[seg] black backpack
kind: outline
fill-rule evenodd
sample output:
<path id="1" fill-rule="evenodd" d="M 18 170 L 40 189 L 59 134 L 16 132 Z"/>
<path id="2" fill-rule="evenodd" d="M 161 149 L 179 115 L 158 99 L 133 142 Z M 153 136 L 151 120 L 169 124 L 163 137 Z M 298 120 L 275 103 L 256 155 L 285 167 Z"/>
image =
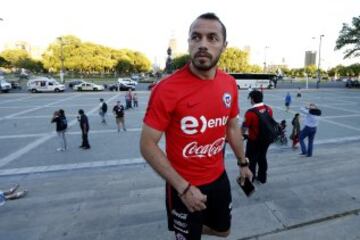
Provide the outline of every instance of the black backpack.
<path id="1" fill-rule="evenodd" d="M 107 111 L 108 107 L 106 103 L 104 102 L 103 102 L 102 106 L 102 110 L 105 114 Z"/>
<path id="2" fill-rule="evenodd" d="M 59 127 L 61 131 L 67 129 L 67 119 L 64 117 L 59 117 Z"/>
<path id="3" fill-rule="evenodd" d="M 247 110 L 253 112 L 258 116 L 259 120 L 259 130 L 258 141 L 262 143 L 270 144 L 274 142 L 280 136 L 281 132 L 280 125 L 274 119 L 274 118 L 269 115 L 268 111 L 268 107 L 265 105 L 266 110 L 263 113 L 259 112 L 257 108 L 254 108 Z"/>

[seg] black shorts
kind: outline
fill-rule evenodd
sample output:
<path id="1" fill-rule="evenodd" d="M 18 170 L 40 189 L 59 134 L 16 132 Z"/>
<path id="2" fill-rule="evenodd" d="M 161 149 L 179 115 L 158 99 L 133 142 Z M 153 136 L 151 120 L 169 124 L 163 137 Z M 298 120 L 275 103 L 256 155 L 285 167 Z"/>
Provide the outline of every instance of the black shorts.
<path id="1" fill-rule="evenodd" d="M 174 231 L 175 233 L 176 239 L 185 240 L 196 240 L 201 239 L 202 230 L 203 224 L 218 232 L 225 232 L 230 230 L 232 202 L 230 184 L 226 172 L 224 172 L 218 179 L 211 183 L 206 185 L 198 186 L 203 194 L 207 195 L 206 209 L 202 211 L 197 211 L 193 213 L 189 212 L 186 207 L 178 196 L 178 192 L 168 184 L 166 184 L 166 204 L 168 220 L 168 225 L 169 231 Z"/>

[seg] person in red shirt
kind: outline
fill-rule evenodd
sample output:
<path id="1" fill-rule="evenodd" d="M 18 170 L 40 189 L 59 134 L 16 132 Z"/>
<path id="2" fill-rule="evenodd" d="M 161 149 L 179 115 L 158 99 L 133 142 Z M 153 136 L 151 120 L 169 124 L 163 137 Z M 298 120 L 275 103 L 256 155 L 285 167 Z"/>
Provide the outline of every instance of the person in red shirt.
<path id="1" fill-rule="evenodd" d="M 241 132 L 238 122 L 238 92 L 235 79 L 220 70 L 216 66 L 221 54 L 226 49 L 226 28 L 216 15 L 212 13 L 207 13 L 198 17 L 190 26 L 188 43 L 191 62 L 184 67 L 160 82 L 153 88 L 144 119 L 140 142 L 140 149 L 144 158 L 166 182 L 166 197 L 169 231 L 175 231 L 176 239 L 201 239 L 201 233 L 226 237 L 230 234 L 231 211 L 231 195 L 230 184 L 225 170 L 223 152 L 226 137 L 238 160 L 239 170 L 242 182 L 247 178 L 252 178 L 244 152 Z M 166 146 L 165 152 L 159 148 L 158 144 L 163 134 L 165 134 Z"/>
<path id="2" fill-rule="evenodd" d="M 268 150 L 269 144 L 262 141 L 259 137 L 259 118 L 255 112 L 248 110 L 245 114 L 243 125 L 243 133 L 248 132 L 247 142 L 246 147 L 246 156 L 250 162 L 249 166 L 252 173 L 254 177 L 253 180 L 257 179 L 260 183 L 265 184 L 267 180 L 267 168 L 268 168 L 266 155 Z M 256 108 L 260 114 L 267 111 L 270 116 L 273 117 L 273 112 L 271 108 L 263 103 L 263 93 L 257 90 L 254 90 L 248 94 L 252 105 L 252 108 Z M 259 168 L 256 175 L 256 170 L 257 166 Z"/>

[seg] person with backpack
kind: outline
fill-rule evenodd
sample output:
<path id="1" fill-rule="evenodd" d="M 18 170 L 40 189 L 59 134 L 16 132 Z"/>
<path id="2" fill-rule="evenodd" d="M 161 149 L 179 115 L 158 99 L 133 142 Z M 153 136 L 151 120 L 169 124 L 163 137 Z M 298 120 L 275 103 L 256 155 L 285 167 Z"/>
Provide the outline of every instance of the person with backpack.
<path id="1" fill-rule="evenodd" d="M 67 143 L 66 139 L 65 134 L 67 127 L 67 121 L 64 110 L 62 109 L 59 110 L 54 112 L 53 117 L 51 121 L 51 123 L 56 123 L 56 131 L 58 135 L 60 144 L 60 146 L 58 149 L 57 147 L 57 151 L 65 151 L 67 148 Z"/>
<path id="2" fill-rule="evenodd" d="M 276 138 L 280 135 L 279 125 L 273 118 L 273 113 L 272 108 L 268 106 L 263 103 L 263 94 L 259 90 L 254 90 L 249 93 L 249 98 L 252 106 L 245 114 L 243 125 L 243 132 L 248 132 L 247 142 L 246 147 L 246 151 L 245 153 L 250 162 L 249 167 L 254 177 L 253 180 L 256 180 L 263 184 L 267 183 L 267 173 L 268 165 L 266 156 L 269 145 L 274 142 Z"/>
<path id="3" fill-rule="evenodd" d="M 107 108 L 107 103 L 103 101 L 105 100 L 102 98 L 100 98 L 99 113 L 99 114 L 101 118 L 101 122 L 102 124 L 106 124 L 106 115 L 108 107 Z"/>
<path id="4" fill-rule="evenodd" d="M 113 108 L 113 112 L 115 117 L 117 128 L 118 133 L 119 133 L 121 128 L 124 130 L 122 131 L 126 131 L 124 117 L 124 112 L 125 108 L 121 103 L 120 101 L 117 101 L 117 103 Z"/>
<path id="5" fill-rule="evenodd" d="M 317 129 L 318 123 L 318 118 L 321 114 L 321 110 L 314 104 L 310 102 L 309 106 L 301 108 L 301 112 L 305 115 L 303 119 L 303 123 L 304 127 L 301 131 L 299 140 L 300 140 L 301 151 L 301 155 L 303 155 L 307 157 L 311 157 L 313 152 L 313 143 Z M 306 147 L 304 140 L 306 138 L 308 138 L 308 146 Z"/>

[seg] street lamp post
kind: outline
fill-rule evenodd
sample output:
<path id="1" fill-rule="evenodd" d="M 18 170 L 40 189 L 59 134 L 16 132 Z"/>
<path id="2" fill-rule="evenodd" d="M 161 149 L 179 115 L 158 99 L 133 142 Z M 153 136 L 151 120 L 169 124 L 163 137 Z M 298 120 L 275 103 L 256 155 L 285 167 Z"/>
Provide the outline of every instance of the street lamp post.
<path id="1" fill-rule="evenodd" d="M 265 46 L 264 51 L 264 72 L 267 72 L 267 50 L 269 47 L 270 46 Z"/>
<path id="2" fill-rule="evenodd" d="M 317 71 L 318 75 L 318 79 L 316 84 L 316 88 L 319 88 L 319 86 L 321 79 L 321 72 L 320 68 L 321 62 L 321 49 L 322 39 L 324 36 L 324 34 L 321 34 L 319 40 L 319 52 L 318 67 Z"/>
<path id="3" fill-rule="evenodd" d="M 60 42 L 60 59 L 61 63 L 60 78 L 61 83 L 62 83 L 66 82 L 64 80 L 64 63 L 63 48 L 63 41 L 62 37 L 59 37 L 58 39 Z"/>

